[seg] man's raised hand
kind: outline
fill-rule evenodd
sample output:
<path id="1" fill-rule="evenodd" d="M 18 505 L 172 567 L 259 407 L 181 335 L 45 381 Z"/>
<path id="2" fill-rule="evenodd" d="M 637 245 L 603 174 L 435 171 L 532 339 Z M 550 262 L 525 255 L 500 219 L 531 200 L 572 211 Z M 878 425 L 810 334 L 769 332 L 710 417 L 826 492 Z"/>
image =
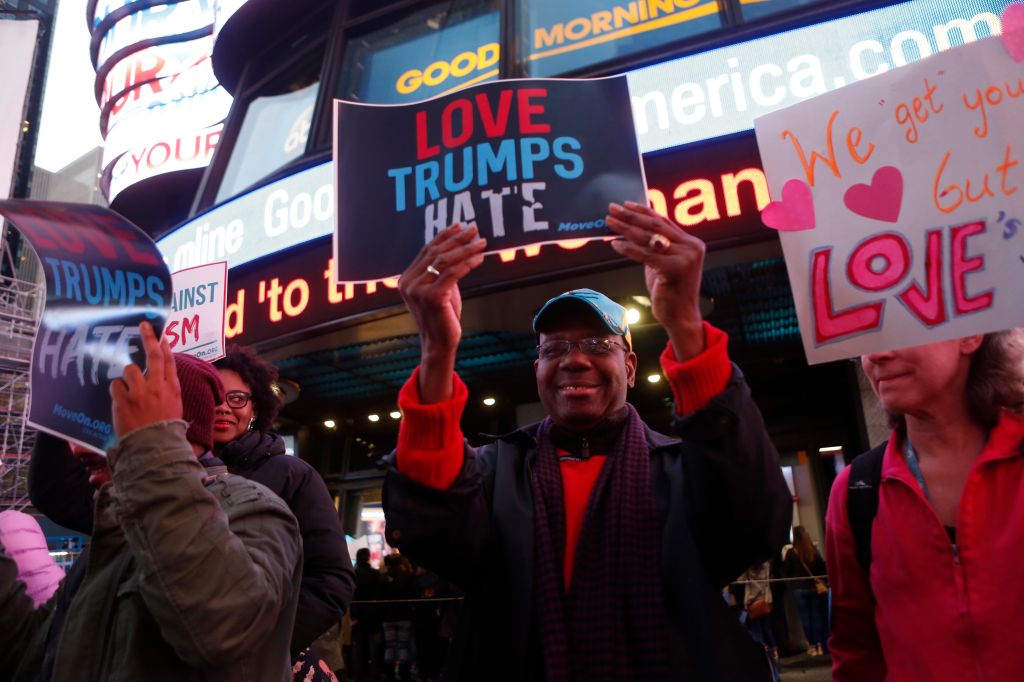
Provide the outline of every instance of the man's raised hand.
<path id="1" fill-rule="evenodd" d="M 705 250 L 704 242 L 691 235 L 647 206 L 627 201 L 624 205 L 610 204 L 606 223 L 610 229 L 624 238 L 611 243 L 613 250 L 644 265 L 645 279 L 652 303 L 652 314 L 667 332 L 678 360 L 685 361 L 701 353 L 704 348 L 704 335 L 699 303 L 699 296 Z"/>
<path id="2" fill-rule="evenodd" d="M 476 226 L 462 226 L 455 224 L 442 231 L 429 243 L 425 245 L 400 278 L 399 291 L 420 333 L 422 350 L 419 383 L 421 401 L 427 404 L 449 399 L 451 395 L 455 356 L 461 336 L 461 317 L 462 303 L 458 285 L 460 280 L 483 262 L 486 241 L 479 236 Z"/>

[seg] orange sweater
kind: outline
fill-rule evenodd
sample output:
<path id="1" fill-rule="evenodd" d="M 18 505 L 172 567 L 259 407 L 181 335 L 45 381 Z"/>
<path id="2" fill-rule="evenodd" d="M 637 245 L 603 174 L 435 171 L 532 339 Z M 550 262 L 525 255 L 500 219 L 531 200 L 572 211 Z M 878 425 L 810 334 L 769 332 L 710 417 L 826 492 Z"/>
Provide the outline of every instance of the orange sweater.
<path id="1" fill-rule="evenodd" d="M 450 400 L 433 404 L 423 404 L 419 401 L 417 368 L 399 393 L 399 405 L 403 413 L 396 454 L 397 466 L 402 473 L 422 484 L 441 489 L 449 487 L 456 479 L 463 463 L 463 436 L 459 424 L 468 396 L 468 389 L 457 375 L 453 374 L 453 395 Z M 696 357 L 684 362 L 678 361 L 669 343 L 660 357 L 661 366 L 673 392 L 677 414 L 682 416 L 700 409 L 725 388 L 731 375 L 731 366 L 727 352 L 728 335 L 705 322 L 705 350 Z M 607 458 L 603 455 L 595 455 L 585 460 L 561 460 L 560 466 L 563 488 L 566 531 L 566 546 L 563 561 L 563 578 L 568 591 L 576 548 L 590 494 Z"/>

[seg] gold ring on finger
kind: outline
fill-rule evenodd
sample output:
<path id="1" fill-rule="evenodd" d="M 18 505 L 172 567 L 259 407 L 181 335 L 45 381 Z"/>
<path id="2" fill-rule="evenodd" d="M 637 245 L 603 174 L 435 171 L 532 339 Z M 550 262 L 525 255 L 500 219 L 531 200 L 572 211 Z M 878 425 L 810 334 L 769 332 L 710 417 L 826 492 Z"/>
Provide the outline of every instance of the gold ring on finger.
<path id="1" fill-rule="evenodd" d="M 653 233 L 648 242 L 648 247 L 653 249 L 656 251 L 663 251 L 669 247 L 671 243 L 665 236 L 659 233 Z"/>

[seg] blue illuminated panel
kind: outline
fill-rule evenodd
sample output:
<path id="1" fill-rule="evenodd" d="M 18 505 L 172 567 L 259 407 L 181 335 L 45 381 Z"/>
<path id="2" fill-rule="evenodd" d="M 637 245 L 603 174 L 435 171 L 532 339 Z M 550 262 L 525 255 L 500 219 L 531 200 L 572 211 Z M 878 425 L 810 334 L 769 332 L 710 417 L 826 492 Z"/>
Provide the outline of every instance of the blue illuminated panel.
<path id="1" fill-rule="evenodd" d="M 828 0 L 740 0 L 742 14 L 743 20 L 748 22 L 754 20 L 798 7 L 812 5 L 827 1 Z"/>
<path id="2" fill-rule="evenodd" d="M 640 150 L 649 152 L 752 129 L 754 118 L 903 65 L 942 50 L 1001 32 L 1000 14 L 1014 0 L 916 0 L 689 56 L 630 72 L 628 77 Z"/>
<path id="3" fill-rule="evenodd" d="M 419 36 L 388 45 L 375 45 L 372 37 L 367 40 L 370 44 L 360 55 L 348 57 L 359 61 L 361 68 L 349 92 L 342 92 L 342 98 L 371 103 L 393 104 L 424 100 L 465 86 L 497 79 L 499 72 L 500 51 L 499 36 L 500 16 L 498 12 L 490 12 L 467 20 L 447 25 Z"/>

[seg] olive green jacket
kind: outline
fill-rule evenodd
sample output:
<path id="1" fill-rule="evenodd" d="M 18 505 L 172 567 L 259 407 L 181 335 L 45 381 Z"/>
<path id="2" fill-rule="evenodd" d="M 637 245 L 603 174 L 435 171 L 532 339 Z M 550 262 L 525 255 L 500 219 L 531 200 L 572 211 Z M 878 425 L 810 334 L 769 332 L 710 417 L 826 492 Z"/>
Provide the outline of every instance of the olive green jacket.
<path id="1" fill-rule="evenodd" d="M 155 424 L 130 433 L 108 453 L 114 480 L 99 490 L 95 505 L 94 534 L 86 574 L 68 609 L 62 628 L 55 638 L 54 682 L 145 680 L 289 681 L 289 646 L 301 576 L 301 543 L 296 521 L 284 502 L 260 484 L 229 474 L 209 475 L 197 460 L 185 437 L 186 422 L 176 420 Z M 35 611 L 17 576 L 14 562 L 0 554 L 0 680 L 32 680 L 38 672 L 59 594 Z"/>

